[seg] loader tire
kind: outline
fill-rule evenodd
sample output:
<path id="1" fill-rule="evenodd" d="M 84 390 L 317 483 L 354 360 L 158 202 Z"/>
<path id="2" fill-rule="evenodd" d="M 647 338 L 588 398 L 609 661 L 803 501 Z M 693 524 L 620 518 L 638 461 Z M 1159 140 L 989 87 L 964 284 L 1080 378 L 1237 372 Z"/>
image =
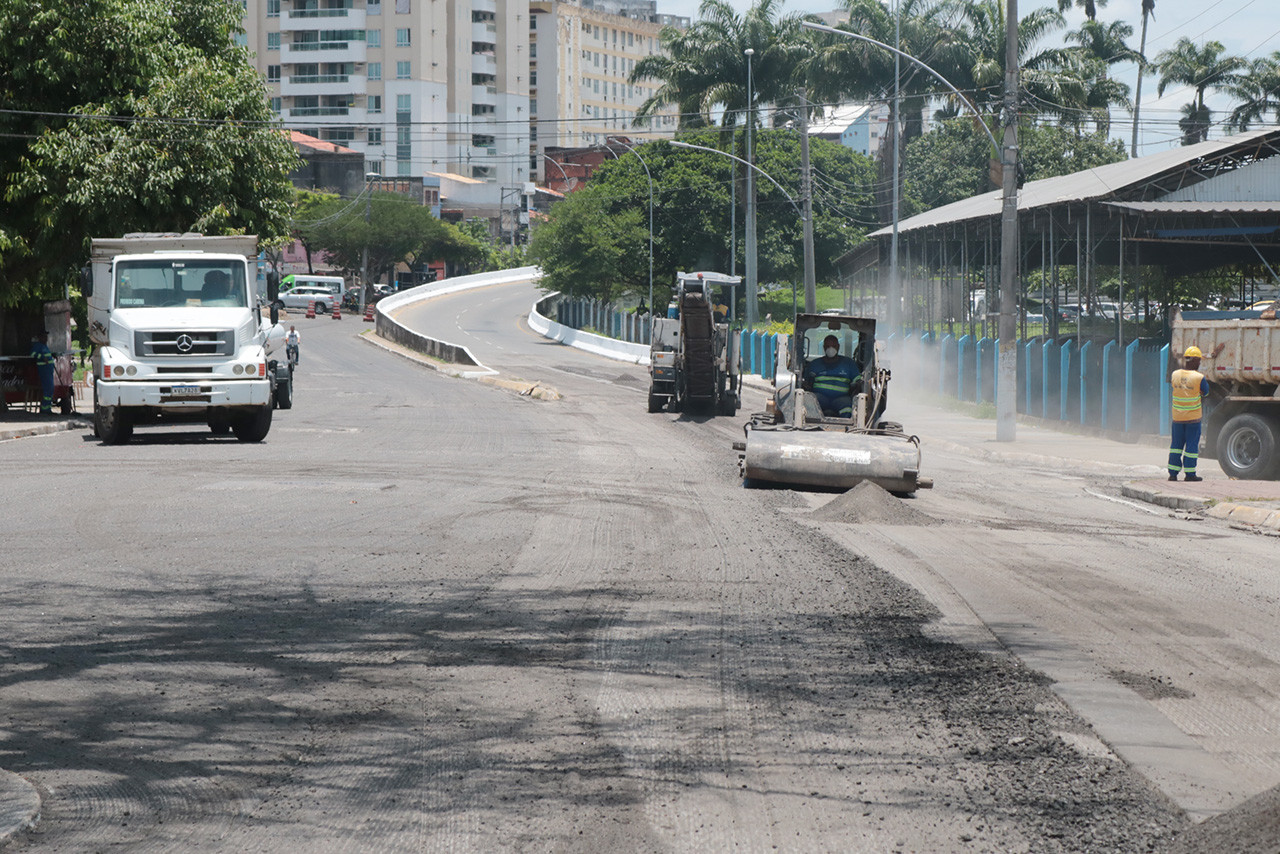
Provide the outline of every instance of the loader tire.
<path id="1" fill-rule="evenodd" d="M 656 394 L 651 390 L 648 395 L 648 413 L 656 413 L 661 411 L 663 407 L 663 400 L 662 396 Z"/>

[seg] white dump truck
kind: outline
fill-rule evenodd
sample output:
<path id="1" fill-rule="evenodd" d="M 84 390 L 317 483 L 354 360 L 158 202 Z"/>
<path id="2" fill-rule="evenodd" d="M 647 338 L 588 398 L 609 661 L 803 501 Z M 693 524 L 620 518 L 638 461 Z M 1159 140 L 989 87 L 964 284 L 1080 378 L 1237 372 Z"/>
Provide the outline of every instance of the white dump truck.
<path id="1" fill-rule="evenodd" d="M 271 273 L 259 287 L 257 238 L 253 236 L 207 236 L 196 234 L 130 234 L 123 237 L 91 241 L 91 264 L 81 272 L 81 288 L 88 301 L 89 338 L 93 344 L 94 429 L 105 444 L 128 443 L 136 424 L 160 421 L 204 421 L 215 435 L 231 432 L 242 442 L 258 442 L 267 437 L 275 408 L 288 409 L 292 404 L 292 380 L 287 361 L 275 357 L 283 352 L 283 329 L 277 321 L 278 278 Z M 262 309 L 270 304 L 270 320 L 262 318 Z"/>
<path id="2" fill-rule="evenodd" d="M 1203 458 L 1216 458 L 1224 473 L 1238 479 L 1280 479 L 1280 323 L 1273 308 L 1261 311 L 1187 311 L 1175 316 L 1172 326 L 1170 357 L 1180 365 L 1184 351 L 1194 344 L 1204 355 L 1199 369 L 1210 382 L 1210 394 L 1205 406 Z"/>

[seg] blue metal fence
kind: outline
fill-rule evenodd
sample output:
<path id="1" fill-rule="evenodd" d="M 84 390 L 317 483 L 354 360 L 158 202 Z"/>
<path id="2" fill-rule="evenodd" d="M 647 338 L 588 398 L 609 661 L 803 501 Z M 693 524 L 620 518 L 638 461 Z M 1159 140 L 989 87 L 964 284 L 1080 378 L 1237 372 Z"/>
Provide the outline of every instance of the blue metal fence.
<path id="1" fill-rule="evenodd" d="M 1059 341 L 1035 339 L 1017 342 L 1017 412 L 1039 417 L 1127 433 L 1169 433 L 1168 417 L 1170 394 L 1167 369 L 1169 348 L 1159 342 L 1134 340 L 1121 347 L 1118 342 L 1068 339 Z M 906 380 L 915 386 L 969 402 L 992 403 L 996 401 L 999 339 L 908 334 L 886 338 L 886 352 L 891 366 L 899 356 L 904 364 L 919 366 L 919 376 L 911 380 L 895 370 L 895 382 Z"/>

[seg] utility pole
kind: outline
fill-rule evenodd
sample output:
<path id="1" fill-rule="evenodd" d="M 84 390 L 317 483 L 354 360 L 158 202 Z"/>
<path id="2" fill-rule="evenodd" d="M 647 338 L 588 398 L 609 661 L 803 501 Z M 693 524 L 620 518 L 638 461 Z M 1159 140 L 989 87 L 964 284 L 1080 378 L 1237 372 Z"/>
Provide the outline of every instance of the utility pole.
<path id="1" fill-rule="evenodd" d="M 808 107 L 805 89 L 801 88 L 799 92 L 800 108 L 799 119 L 801 140 L 801 197 L 803 212 L 803 236 L 805 313 L 816 314 L 816 279 L 813 236 L 812 193 L 809 138 L 807 117 Z"/>
<path id="2" fill-rule="evenodd" d="M 901 80 L 900 25 L 899 3 L 895 0 L 894 9 L 895 24 L 894 65 L 895 82 L 892 115 L 892 155 L 891 159 L 892 177 L 892 223 L 890 257 L 890 276 L 887 318 L 890 334 L 895 334 L 900 330 L 902 294 L 899 258 L 900 201 L 900 174 Z"/>
<path id="3" fill-rule="evenodd" d="M 1000 310 L 998 324 L 998 355 L 996 396 L 997 410 L 997 441 L 1012 442 L 1016 437 L 1016 408 L 1017 386 L 1016 314 L 1019 276 L 1017 175 L 1018 161 L 1017 125 L 1018 119 L 1018 21 L 1017 0 L 1006 0 L 1006 62 L 1003 119 L 1004 124 L 1002 186 Z"/>
<path id="4" fill-rule="evenodd" d="M 757 273 L 756 212 L 753 170 L 748 167 L 746 181 L 745 274 L 746 272 L 746 326 L 752 329 L 757 321 L 758 312 L 757 303 L 758 280 Z M 753 108 L 752 59 L 754 52 L 753 48 L 747 48 L 744 52 L 747 58 L 747 102 L 746 159 L 749 166 L 753 164 L 753 136 L 754 114 Z"/>

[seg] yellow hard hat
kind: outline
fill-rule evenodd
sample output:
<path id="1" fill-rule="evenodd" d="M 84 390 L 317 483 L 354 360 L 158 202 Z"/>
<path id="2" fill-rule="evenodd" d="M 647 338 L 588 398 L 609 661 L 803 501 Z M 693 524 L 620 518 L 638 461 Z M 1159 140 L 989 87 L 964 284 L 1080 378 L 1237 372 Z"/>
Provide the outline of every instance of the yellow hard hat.
<path id="1" fill-rule="evenodd" d="M 1194 358 L 1199 359 L 1203 357 L 1201 350 L 1194 345 L 1187 348 L 1184 354 L 1184 358 Z"/>

